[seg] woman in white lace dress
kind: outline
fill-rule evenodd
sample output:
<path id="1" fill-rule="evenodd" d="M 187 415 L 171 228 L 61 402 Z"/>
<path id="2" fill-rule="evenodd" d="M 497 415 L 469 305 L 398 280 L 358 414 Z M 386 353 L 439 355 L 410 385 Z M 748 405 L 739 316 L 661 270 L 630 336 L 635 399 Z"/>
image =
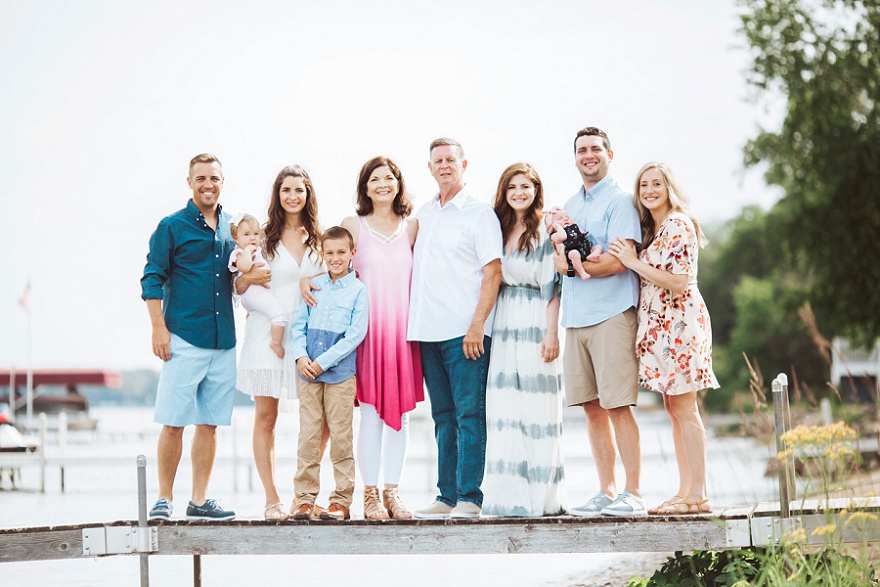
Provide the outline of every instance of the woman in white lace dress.
<path id="1" fill-rule="evenodd" d="M 268 219 L 263 229 L 263 253 L 269 267 L 258 268 L 243 275 L 237 280 L 236 289 L 240 294 L 249 287 L 258 287 L 271 280 L 273 293 L 290 317 L 288 324 L 292 322 L 301 302 L 299 283 L 301 277 L 315 275 L 324 271 L 318 249 L 320 233 L 316 200 L 313 185 L 306 171 L 298 166 L 288 166 L 280 171 L 273 186 L 268 212 Z M 271 330 L 269 320 L 260 314 L 251 313 L 246 320 L 244 340 L 240 350 L 236 387 L 253 398 L 255 405 L 255 417 L 253 433 L 253 449 L 255 465 L 265 492 L 264 518 L 268 520 L 282 520 L 288 518 L 275 485 L 275 428 L 279 410 L 290 411 L 296 396 L 297 372 L 294 359 L 289 352 L 279 359 L 269 346 Z M 284 336 L 284 347 L 288 346 L 290 334 L 288 329 Z"/>

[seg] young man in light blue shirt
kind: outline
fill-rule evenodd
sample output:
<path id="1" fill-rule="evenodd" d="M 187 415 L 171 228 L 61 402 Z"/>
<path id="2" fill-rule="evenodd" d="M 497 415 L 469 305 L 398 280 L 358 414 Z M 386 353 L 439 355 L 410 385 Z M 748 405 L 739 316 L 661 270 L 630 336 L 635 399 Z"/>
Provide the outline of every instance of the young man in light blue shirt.
<path id="1" fill-rule="evenodd" d="M 352 425 L 354 401 L 356 393 L 355 371 L 356 349 L 365 337 L 368 323 L 368 302 L 366 289 L 349 267 L 355 251 L 352 235 L 343 227 L 331 227 L 321 237 L 322 254 L 329 273 L 315 278 L 317 305 L 313 308 L 303 302 L 292 328 L 291 350 L 301 377 L 298 386 L 300 405 L 300 426 L 297 457 L 297 470 L 294 481 L 296 498 L 293 519 L 311 519 L 320 485 L 321 438 L 325 420 L 330 432 L 330 455 L 337 487 L 330 496 L 330 507 L 319 515 L 322 520 L 349 520 L 355 480 Z"/>
<path id="2" fill-rule="evenodd" d="M 598 262 L 584 262 L 584 267 L 593 278 L 563 277 L 562 304 L 562 326 L 567 328 L 563 364 L 567 405 L 582 406 L 585 412 L 593 457 L 597 468 L 600 490 L 582 506 L 570 509 L 570 514 L 587 517 L 603 515 L 628 516 L 643 516 L 647 514 L 639 489 L 640 465 L 640 443 L 639 430 L 630 408 L 638 402 L 638 365 L 634 348 L 637 326 L 636 308 L 638 304 L 639 284 L 637 276 L 623 266 L 617 258 L 605 252 Z M 640 223 L 630 195 L 620 188 L 607 173 L 613 154 L 608 136 L 599 128 L 587 127 L 576 134 L 574 147 L 576 164 L 584 185 L 563 206 L 573 221 L 607 251 L 609 242 L 619 237 L 636 244 L 641 241 Z M 618 495 L 614 475 L 615 443 L 626 473 L 626 489 Z M 561 275 L 567 274 L 567 259 L 555 253 L 554 261 Z"/>

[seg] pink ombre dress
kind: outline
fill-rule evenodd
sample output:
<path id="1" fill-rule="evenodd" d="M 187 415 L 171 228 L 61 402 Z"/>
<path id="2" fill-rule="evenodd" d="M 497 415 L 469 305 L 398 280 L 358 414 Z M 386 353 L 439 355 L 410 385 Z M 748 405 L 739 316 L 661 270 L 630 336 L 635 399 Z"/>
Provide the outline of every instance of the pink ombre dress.
<path id="1" fill-rule="evenodd" d="M 359 217 L 361 225 L 356 254 L 352 263 L 360 281 L 366 286 L 369 300 L 369 324 L 366 338 L 358 348 L 356 360 L 357 400 L 374 406 L 384 423 L 395 430 L 400 430 L 402 415 L 414 409 L 417 403 L 425 399 L 418 343 L 407 341 L 407 335 L 413 255 L 406 229 L 407 223 L 403 219 L 397 230 L 388 237 L 372 230 L 363 217 Z"/>

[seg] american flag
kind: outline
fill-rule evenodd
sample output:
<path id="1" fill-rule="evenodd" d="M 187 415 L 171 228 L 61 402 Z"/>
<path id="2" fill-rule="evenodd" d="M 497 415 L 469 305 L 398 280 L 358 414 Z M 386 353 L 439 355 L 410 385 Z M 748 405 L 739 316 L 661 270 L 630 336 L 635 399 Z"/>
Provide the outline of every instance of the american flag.
<path id="1" fill-rule="evenodd" d="M 32 308 L 33 304 L 33 298 L 31 292 L 30 282 L 28 281 L 25 286 L 19 298 L 19 304 L 26 312 L 30 312 Z"/>

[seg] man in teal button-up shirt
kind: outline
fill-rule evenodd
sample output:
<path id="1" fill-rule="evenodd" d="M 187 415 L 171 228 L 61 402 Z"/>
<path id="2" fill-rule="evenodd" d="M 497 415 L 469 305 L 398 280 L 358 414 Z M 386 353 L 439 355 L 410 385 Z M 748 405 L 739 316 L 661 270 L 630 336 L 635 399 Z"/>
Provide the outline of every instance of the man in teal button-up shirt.
<path id="1" fill-rule="evenodd" d="M 235 387 L 235 335 L 232 305 L 231 275 L 227 268 L 228 258 L 234 247 L 229 228 L 229 216 L 222 212 L 218 202 L 223 183 L 222 165 L 214 155 L 201 154 L 191 160 L 188 180 L 193 196 L 183 209 L 163 219 L 150 239 L 150 248 L 142 281 L 142 297 L 146 302 L 152 324 L 152 350 L 164 362 L 157 391 L 154 420 L 163 425 L 157 452 L 159 487 L 158 500 L 150 512 L 150 519 L 169 519 L 172 513 L 173 484 L 182 451 L 184 426 L 195 424 L 196 428 L 192 446 L 192 497 L 187 509 L 187 519 L 232 519 L 235 513 L 223 510 L 206 495 L 216 447 L 216 425 L 230 425 Z"/>

